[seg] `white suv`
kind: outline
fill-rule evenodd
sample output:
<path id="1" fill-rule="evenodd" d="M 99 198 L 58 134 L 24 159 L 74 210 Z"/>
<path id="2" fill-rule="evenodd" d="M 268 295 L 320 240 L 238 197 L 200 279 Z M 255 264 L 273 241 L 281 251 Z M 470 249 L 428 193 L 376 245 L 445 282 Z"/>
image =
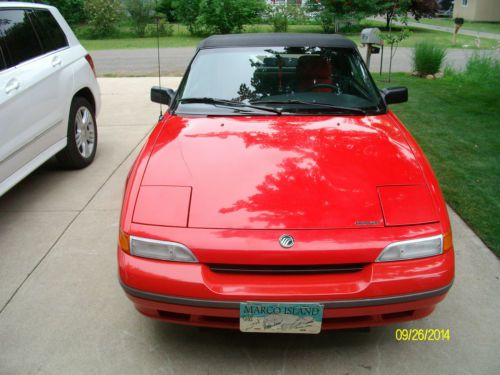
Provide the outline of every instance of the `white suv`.
<path id="1" fill-rule="evenodd" d="M 16 2 L 0 2 L 0 196 L 55 154 L 64 166 L 71 168 L 83 168 L 91 163 L 96 153 L 97 141 L 96 117 L 100 108 L 100 92 L 92 59 L 80 43 L 64 19 L 56 8 L 39 4 Z"/>

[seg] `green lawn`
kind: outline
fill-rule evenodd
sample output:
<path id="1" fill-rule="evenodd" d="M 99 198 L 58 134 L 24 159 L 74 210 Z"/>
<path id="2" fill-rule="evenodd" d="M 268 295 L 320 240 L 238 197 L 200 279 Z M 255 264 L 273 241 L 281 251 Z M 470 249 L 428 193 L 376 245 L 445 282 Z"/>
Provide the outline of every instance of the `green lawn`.
<path id="1" fill-rule="evenodd" d="M 383 81 L 384 77 L 377 78 L 379 87 L 404 85 L 409 88 L 410 102 L 392 106 L 393 110 L 404 123 L 417 140 L 429 159 L 438 178 L 446 200 L 496 254 L 500 257 L 500 103 L 499 81 L 479 84 L 472 81 L 468 83 L 456 78 L 447 78 L 431 81 L 400 73 L 394 75 L 390 84 Z"/>
<path id="2" fill-rule="evenodd" d="M 156 47 L 156 38 L 140 38 L 134 37 L 128 28 L 122 27 L 119 33 L 121 37 L 117 38 L 105 39 L 97 40 L 85 39 L 82 31 L 77 28 L 76 32 L 85 48 L 89 50 L 117 49 L 136 48 L 152 48 Z M 449 48 L 465 48 L 476 49 L 474 42 L 475 37 L 459 35 L 456 46 L 451 44 L 451 33 L 421 29 L 417 28 L 412 28 L 412 36 L 400 44 L 401 47 L 414 47 L 415 43 L 423 40 L 432 41 L 437 45 Z M 162 48 L 169 47 L 192 47 L 197 45 L 203 38 L 189 35 L 185 27 L 181 25 L 174 25 L 174 32 L 173 36 L 160 38 L 160 45 Z M 316 32 L 321 33 L 323 29 L 318 25 L 289 25 L 289 32 Z M 246 25 L 244 31 L 247 32 L 272 32 L 272 26 L 268 25 Z M 495 48 L 499 45 L 498 41 L 481 37 L 481 49 L 491 49 Z M 359 44 L 360 40 L 359 31 L 344 34 Z M 366 21 L 362 23 L 363 27 L 376 26 L 381 26 L 382 24 L 375 21 Z"/>
<path id="3" fill-rule="evenodd" d="M 500 22 L 483 22 L 465 21 L 462 29 L 467 30 L 484 32 L 500 34 Z M 454 22 L 452 18 L 434 18 L 428 19 L 424 18 L 417 22 L 421 23 L 439 26 L 450 27 L 454 28 Z"/>

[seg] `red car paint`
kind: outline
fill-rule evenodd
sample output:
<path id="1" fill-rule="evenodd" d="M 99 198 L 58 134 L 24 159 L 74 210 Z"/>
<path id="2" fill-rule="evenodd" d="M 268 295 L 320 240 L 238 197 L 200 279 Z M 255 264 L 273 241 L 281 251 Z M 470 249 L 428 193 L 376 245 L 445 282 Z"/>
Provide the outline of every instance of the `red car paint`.
<path id="1" fill-rule="evenodd" d="M 200 263 L 183 263 L 141 258 L 125 253 L 124 242 L 120 241 L 118 259 L 120 281 L 139 311 L 150 317 L 177 323 L 213 327 L 238 328 L 238 302 L 251 301 L 308 302 L 328 302 L 332 307 L 325 306 L 323 329 L 365 327 L 421 318 L 428 315 L 444 297 L 454 278 L 454 255 L 451 241 L 442 255 L 412 260 L 389 262 L 375 262 L 384 247 L 396 241 L 451 233 L 446 207 L 436 179 L 422 151 L 395 115 L 390 111 L 383 116 L 286 116 L 182 117 L 169 114 L 157 124 L 133 166 L 127 179 L 120 222 L 121 237 L 135 236 L 183 243 L 192 251 Z M 361 265 L 361 271 L 330 274 L 270 275 L 215 272 L 210 268 L 215 264 L 246 266 L 255 265 Z M 283 233 L 293 235 L 296 245 L 291 249 L 282 249 L 277 240 Z M 395 296 L 394 302 L 372 305 L 370 301 Z M 181 303 L 171 303 L 157 296 L 176 297 Z M 437 292 L 426 298 L 414 297 L 429 291 Z M 216 309 L 210 305 L 215 301 L 219 303 Z"/>

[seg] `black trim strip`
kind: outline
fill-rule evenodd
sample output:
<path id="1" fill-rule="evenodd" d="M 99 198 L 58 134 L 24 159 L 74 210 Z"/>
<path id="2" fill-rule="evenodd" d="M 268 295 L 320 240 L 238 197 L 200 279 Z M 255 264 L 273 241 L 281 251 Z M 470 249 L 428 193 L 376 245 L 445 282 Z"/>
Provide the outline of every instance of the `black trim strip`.
<path id="1" fill-rule="evenodd" d="M 326 301 L 311 301 L 311 302 L 323 304 L 325 308 L 343 308 L 362 307 L 401 303 L 435 297 L 446 293 L 452 286 L 453 282 L 448 285 L 434 290 L 410 294 L 386 297 L 350 300 Z M 147 292 L 132 288 L 126 285 L 120 279 L 120 284 L 126 293 L 139 298 L 173 304 L 212 308 L 239 309 L 241 301 L 219 301 L 170 296 Z M 287 302 L 285 301 L 275 301 L 278 302 Z"/>
<path id="2" fill-rule="evenodd" d="M 311 274 L 334 273 L 356 272 L 361 271 L 366 264 L 351 264 L 329 265 L 295 266 L 291 266 L 285 265 L 286 266 L 274 265 L 270 266 L 254 265 L 239 265 L 217 264 L 208 264 L 211 271 L 220 273 L 269 274 Z"/>

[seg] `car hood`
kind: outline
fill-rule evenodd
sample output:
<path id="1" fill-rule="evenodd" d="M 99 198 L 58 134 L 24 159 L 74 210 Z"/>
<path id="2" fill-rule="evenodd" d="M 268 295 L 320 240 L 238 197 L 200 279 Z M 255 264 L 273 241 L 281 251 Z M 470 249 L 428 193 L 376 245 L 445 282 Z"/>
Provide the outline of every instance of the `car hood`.
<path id="1" fill-rule="evenodd" d="M 134 221 L 146 224 L 181 226 L 196 228 L 257 229 L 325 229 L 375 227 L 384 226 L 383 212 L 378 189 L 385 186 L 422 186 L 427 189 L 420 167 L 392 115 L 375 116 L 333 116 L 188 117 L 172 116 L 164 120 L 163 128 L 157 139 L 144 175 L 139 196 L 151 208 L 134 213 Z"/>

